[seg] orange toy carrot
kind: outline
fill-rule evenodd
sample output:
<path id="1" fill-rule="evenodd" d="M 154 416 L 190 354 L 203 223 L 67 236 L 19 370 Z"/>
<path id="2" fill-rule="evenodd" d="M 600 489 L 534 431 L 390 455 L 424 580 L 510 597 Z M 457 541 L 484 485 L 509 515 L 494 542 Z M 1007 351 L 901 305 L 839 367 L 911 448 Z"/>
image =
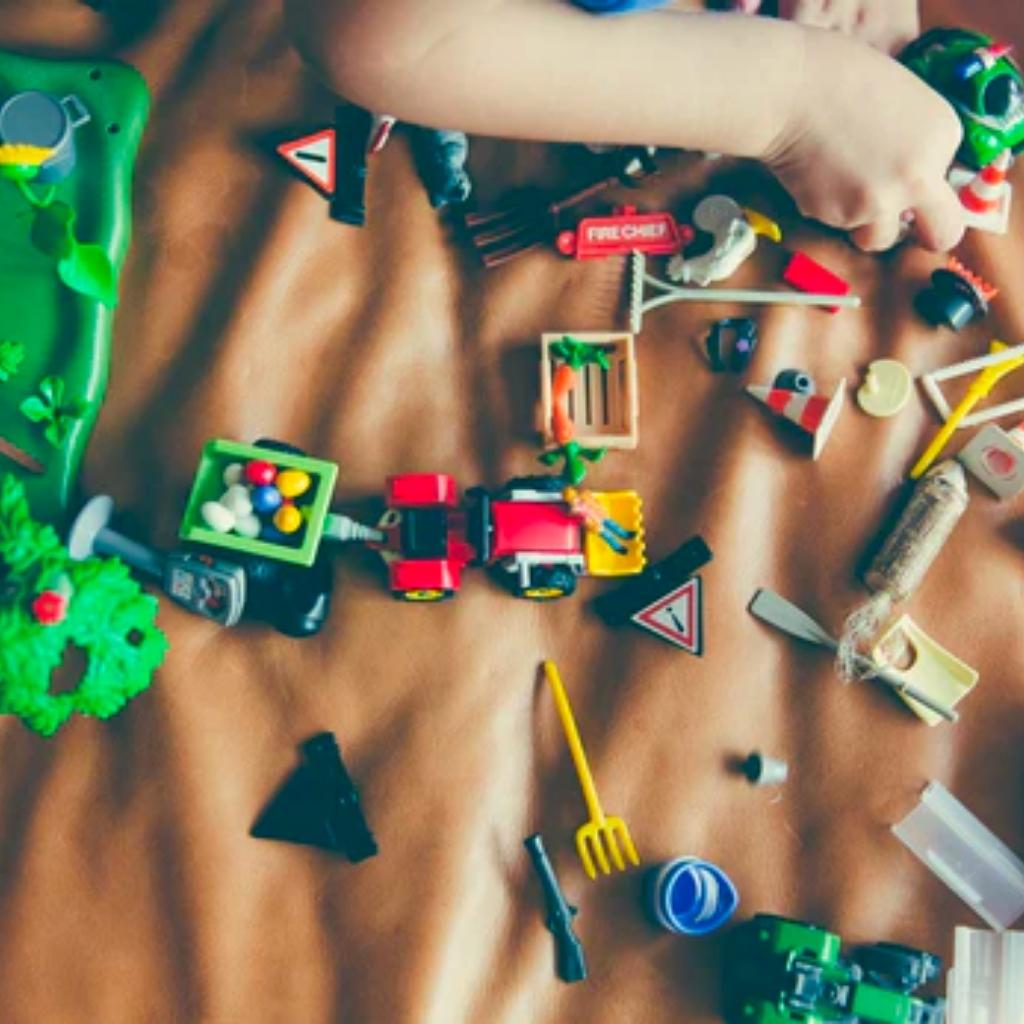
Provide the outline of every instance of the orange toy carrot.
<path id="1" fill-rule="evenodd" d="M 575 432 L 568 410 L 568 395 L 576 385 L 577 374 L 574 368 L 566 363 L 560 363 L 556 369 L 552 384 L 552 405 L 551 426 L 553 437 L 558 445 L 565 445 L 573 439 Z"/>

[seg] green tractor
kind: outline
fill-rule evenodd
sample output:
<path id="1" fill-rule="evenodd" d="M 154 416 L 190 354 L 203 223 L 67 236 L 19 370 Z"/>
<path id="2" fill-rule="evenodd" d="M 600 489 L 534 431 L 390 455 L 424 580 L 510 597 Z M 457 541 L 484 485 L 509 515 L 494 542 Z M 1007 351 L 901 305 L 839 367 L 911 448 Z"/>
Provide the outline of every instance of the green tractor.
<path id="1" fill-rule="evenodd" d="M 855 950 L 850 958 L 841 958 L 841 942 L 838 935 L 799 921 L 761 913 L 735 930 L 731 938 L 725 973 L 725 1016 L 729 1024 L 890 1024 L 944 1024 L 946 1000 L 922 998 L 913 994 L 939 976 L 942 960 L 933 954 L 882 942 Z"/>
<path id="2" fill-rule="evenodd" d="M 953 106 L 963 125 L 963 140 L 957 155 L 959 160 L 973 169 L 984 168 L 1008 148 L 1015 156 L 1024 146 L 1024 85 L 1020 68 L 1009 55 L 1010 47 L 979 33 L 960 29 L 937 28 L 926 33 L 906 48 L 899 59 L 912 71 L 937 91 Z"/>

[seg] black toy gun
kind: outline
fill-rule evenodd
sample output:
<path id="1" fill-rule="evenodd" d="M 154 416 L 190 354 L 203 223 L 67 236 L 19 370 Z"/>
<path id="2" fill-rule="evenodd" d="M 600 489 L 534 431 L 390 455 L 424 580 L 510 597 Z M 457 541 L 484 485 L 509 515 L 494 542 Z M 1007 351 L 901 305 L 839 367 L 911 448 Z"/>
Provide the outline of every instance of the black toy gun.
<path id="1" fill-rule="evenodd" d="M 524 839 L 524 843 L 543 890 L 546 908 L 546 926 L 553 934 L 556 946 L 556 971 L 562 982 L 571 983 L 585 980 L 587 973 L 584 950 L 573 929 L 573 919 L 578 912 L 577 908 L 567 903 L 544 847 L 541 835 L 536 833 Z"/>

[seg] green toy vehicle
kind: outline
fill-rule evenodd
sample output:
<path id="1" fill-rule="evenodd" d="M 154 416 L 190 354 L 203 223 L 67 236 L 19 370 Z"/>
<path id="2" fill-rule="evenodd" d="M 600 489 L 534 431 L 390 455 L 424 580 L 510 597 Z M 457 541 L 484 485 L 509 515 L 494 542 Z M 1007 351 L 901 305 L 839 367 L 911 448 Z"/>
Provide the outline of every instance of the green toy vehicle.
<path id="1" fill-rule="evenodd" d="M 964 135 L 958 155 L 959 160 L 973 169 L 984 168 L 1008 148 L 1015 155 L 1024 147 L 1024 84 L 1020 68 L 1009 55 L 1010 46 L 996 43 L 987 36 L 966 30 L 937 28 L 926 33 L 906 48 L 900 58 L 905 65 L 942 95 L 955 109 L 962 123 Z"/>
<path id="2" fill-rule="evenodd" d="M 725 1016 L 729 1024 L 916 1024 L 944 1024 L 945 999 L 924 999 L 912 994 L 935 979 L 941 971 L 941 959 L 932 954 L 897 945 L 881 943 L 860 948 L 847 959 L 842 958 L 839 936 L 807 923 L 760 913 L 733 933 L 725 973 Z"/>

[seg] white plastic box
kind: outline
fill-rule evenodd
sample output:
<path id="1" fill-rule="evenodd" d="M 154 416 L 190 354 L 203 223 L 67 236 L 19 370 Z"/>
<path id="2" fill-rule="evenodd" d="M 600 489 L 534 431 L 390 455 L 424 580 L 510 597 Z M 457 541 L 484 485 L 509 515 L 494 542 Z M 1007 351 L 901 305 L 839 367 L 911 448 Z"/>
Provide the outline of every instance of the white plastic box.
<path id="1" fill-rule="evenodd" d="M 987 923 L 998 932 L 1008 928 L 1024 913 L 1024 862 L 939 783 L 932 780 L 923 792 L 919 805 L 891 829 L 899 839 Z M 998 1024 L 1018 1024 L 1018 1022 L 1000 1020 Z"/>
<path id="2" fill-rule="evenodd" d="M 1024 932 L 995 933 L 962 927 L 957 927 L 955 933 L 954 965 L 948 974 L 947 999 L 947 1024 L 1024 1024 Z"/>

